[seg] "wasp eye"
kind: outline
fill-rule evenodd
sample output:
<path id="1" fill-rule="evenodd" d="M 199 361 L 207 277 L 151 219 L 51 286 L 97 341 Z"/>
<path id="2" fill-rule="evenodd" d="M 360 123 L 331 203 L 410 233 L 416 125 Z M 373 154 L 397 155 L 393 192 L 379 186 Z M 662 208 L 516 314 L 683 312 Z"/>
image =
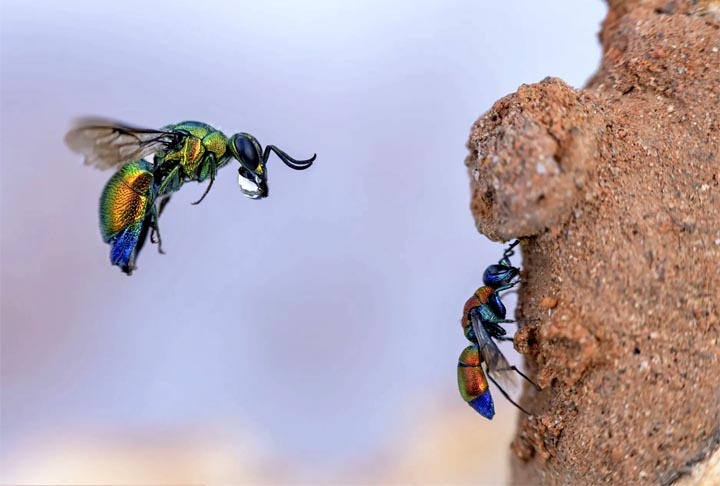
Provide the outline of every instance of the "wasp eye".
<path id="1" fill-rule="evenodd" d="M 237 154 L 240 158 L 240 162 L 248 169 L 253 171 L 256 170 L 260 162 L 260 157 L 252 140 L 243 135 L 239 135 L 234 138 L 233 143 Z"/>

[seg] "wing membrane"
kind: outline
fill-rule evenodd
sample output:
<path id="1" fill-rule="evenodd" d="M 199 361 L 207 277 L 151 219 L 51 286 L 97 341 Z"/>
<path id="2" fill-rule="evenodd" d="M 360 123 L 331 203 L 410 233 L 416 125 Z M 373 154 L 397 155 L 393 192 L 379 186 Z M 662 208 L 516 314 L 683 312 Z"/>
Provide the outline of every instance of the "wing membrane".
<path id="1" fill-rule="evenodd" d="M 487 332 L 478 317 L 473 313 L 471 313 L 471 322 L 476 335 L 481 355 L 486 365 L 488 374 L 502 385 L 511 388 L 516 385 L 516 377 L 510 365 L 495 342 Z"/>
<path id="2" fill-rule="evenodd" d="M 65 138 L 66 144 L 74 151 L 84 156 L 84 163 L 101 169 L 113 168 L 127 162 L 141 159 L 158 151 L 166 148 L 176 142 L 178 134 L 173 132 L 133 127 L 111 120 L 99 118 L 84 118 L 77 121 L 74 126 L 67 134 Z"/>

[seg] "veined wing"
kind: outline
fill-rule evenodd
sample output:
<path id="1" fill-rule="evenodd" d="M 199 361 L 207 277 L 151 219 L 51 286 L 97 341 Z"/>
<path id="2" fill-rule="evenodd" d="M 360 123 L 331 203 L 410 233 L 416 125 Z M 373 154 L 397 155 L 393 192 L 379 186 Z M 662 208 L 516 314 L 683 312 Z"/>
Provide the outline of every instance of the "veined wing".
<path id="1" fill-rule="evenodd" d="M 65 142 L 72 150 L 84 156 L 85 164 L 94 166 L 100 169 L 113 168 L 129 161 L 138 160 L 177 143 L 181 133 L 133 127 L 111 120 L 99 118 L 83 118 L 76 121 L 73 128 L 66 135 Z"/>
<path id="2" fill-rule="evenodd" d="M 515 386 L 516 382 L 516 377 L 510 365 L 495 342 L 486 331 L 479 318 L 473 313 L 471 313 L 471 321 L 475 333 L 482 358 L 486 365 L 488 374 L 502 385 L 511 388 Z"/>

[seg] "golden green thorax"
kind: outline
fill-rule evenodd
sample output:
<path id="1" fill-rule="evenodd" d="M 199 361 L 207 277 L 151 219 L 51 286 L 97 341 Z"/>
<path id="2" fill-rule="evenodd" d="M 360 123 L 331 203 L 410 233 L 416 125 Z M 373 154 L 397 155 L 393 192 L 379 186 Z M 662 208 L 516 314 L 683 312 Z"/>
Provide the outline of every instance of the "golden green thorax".
<path id="1" fill-rule="evenodd" d="M 204 167 L 205 164 L 213 163 L 216 170 L 226 164 L 230 158 L 227 152 L 227 136 L 220 131 L 204 123 L 193 121 L 187 121 L 165 127 L 164 130 L 178 132 L 184 132 L 188 134 L 179 146 L 165 151 L 161 151 L 156 154 L 156 164 L 161 165 L 170 162 L 179 164 L 182 169 L 184 178 L 201 181 L 208 176 L 209 167 Z"/>

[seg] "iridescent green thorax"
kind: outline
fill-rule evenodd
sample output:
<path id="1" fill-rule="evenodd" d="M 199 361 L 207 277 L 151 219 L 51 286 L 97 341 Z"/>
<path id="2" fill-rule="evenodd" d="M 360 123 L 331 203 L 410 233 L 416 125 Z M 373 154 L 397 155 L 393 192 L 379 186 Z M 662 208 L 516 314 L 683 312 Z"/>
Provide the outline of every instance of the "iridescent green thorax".
<path id="1" fill-rule="evenodd" d="M 183 130 L 200 139 L 213 132 L 218 132 L 215 128 L 205 123 L 196 121 L 184 121 L 177 124 L 169 125 L 164 127 L 163 130 L 170 131 Z"/>
<path id="2" fill-rule="evenodd" d="M 122 231 L 132 225 L 142 222 L 146 215 L 153 196 L 153 183 L 152 164 L 143 160 L 128 163 L 121 167 L 110 179 L 103 190 L 100 200 L 100 228 L 104 241 L 108 242 Z"/>
<path id="3" fill-rule="evenodd" d="M 213 154 L 217 162 L 217 169 L 228 162 L 227 149 L 228 137 L 220 131 L 205 123 L 194 121 L 185 121 L 178 124 L 164 127 L 165 131 L 180 131 L 190 134 L 179 147 L 163 152 L 158 152 L 158 158 L 163 162 L 178 162 L 184 169 L 186 174 L 191 180 L 199 167 L 206 161 L 208 154 Z"/>

